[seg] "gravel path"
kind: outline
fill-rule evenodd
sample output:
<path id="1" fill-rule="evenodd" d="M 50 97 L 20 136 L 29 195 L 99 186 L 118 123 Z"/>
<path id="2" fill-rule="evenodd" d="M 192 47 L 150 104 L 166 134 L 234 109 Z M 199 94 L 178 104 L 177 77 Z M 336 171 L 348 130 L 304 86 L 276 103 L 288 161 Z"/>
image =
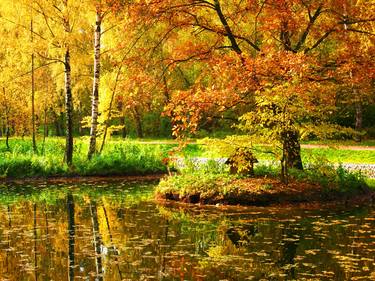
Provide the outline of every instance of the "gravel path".
<path id="1" fill-rule="evenodd" d="M 358 171 L 362 172 L 363 175 L 365 175 L 370 178 L 375 178 L 375 164 L 357 164 L 349 163 L 345 163 L 341 165 L 346 169 L 350 171 Z"/>

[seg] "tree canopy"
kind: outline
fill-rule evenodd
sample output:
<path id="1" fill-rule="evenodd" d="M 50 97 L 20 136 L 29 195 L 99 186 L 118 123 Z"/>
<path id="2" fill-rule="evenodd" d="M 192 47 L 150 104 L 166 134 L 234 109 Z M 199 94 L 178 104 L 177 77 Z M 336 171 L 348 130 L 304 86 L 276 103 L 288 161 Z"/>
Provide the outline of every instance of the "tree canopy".
<path id="1" fill-rule="evenodd" d="M 250 0 L 246 1 L 198 0 L 181 1 L 139 0 L 128 1 L 118 0 L 3 0 L 0 5 L 1 38 L 0 61 L 1 82 L 0 105 L 1 134 L 5 136 L 36 134 L 67 136 L 67 162 L 72 160 L 73 134 L 91 134 L 89 158 L 95 153 L 102 151 L 107 137 L 116 132 L 123 135 L 180 137 L 206 129 L 210 130 L 237 125 L 247 133 L 278 141 L 285 146 L 285 136 L 295 138 L 288 155 L 296 154 L 288 165 L 297 166 L 299 138 L 309 136 L 327 136 L 341 130 L 343 125 L 359 130 L 370 126 L 366 120 L 374 104 L 375 4 L 371 1 L 337 0 L 333 1 L 307 0 Z"/>

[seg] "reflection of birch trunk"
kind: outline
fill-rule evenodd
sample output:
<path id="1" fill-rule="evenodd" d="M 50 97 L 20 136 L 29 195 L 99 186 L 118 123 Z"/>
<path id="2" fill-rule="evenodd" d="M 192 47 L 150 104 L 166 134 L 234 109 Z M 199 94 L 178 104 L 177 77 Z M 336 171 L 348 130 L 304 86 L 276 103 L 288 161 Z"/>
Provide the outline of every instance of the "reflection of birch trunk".
<path id="1" fill-rule="evenodd" d="M 33 207 L 34 219 L 33 233 L 34 235 L 34 271 L 35 279 L 36 281 L 38 280 L 37 267 L 38 266 L 37 259 L 37 206 L 35 203 Z"/>
<path id="2" fill-rule="evenodd" d="M 8 243 L 8 251 L 6 251 L 6 262 L 7 274 L 9 271 L 9 254 L 11 246 L 11 244 L 10 239 L 11 239 L 10 235 L 12 226 L 11 215 L 11 210 L 9 205 L 7 206 L 8 220 L 8 233 L 7 237 Z"/>
<path id="3" fill-rule="evenodd" d="M 49 258 L 52 262 L 53 257 L 52 256 L 52 248 L 51 241 L 49 235 L 49 231 L 48 214 L 48 210 L 46 206 L 44 209 L 45 217 L 46 235 L 46 247 L 49 254 Z"/>
<path id="4" fill-rule="evenodd" d="M 69 193 L 67 197 L 68 222 L 68 232 L 69 240 L 68 238 L 69 248 L 68 260 L 69 270 L 69 276 L 68 280 L 74 280 L 74 274 L 75 258 L 74 254 L 75 238 L 75 226 L 74 213 L 75 215 L 74 206 L 74 202 L 73 197 L 71 193 Z"/>
<path id="5" fill-rule="evenodd" d="M 102 266 L 101 247 L 102 243 L 99 231 L 99 226 L 98 219 L 96 202 L 92 201 L 90 201 L 90 211 L 92 220 L 93 234 L 93 239 L 95 252 L 95 256 L 96 276 L 97 274 L 96 280 L 101 281 L 103 280 L 103 270 Z"/>
<path id="6" fill-rule="evenodd" d="M 104 212 L 107 227 L 109 235 L 110 241 L 110 246 L 111 248 L 114 247 L 112 234 L 108 217 L 105 206 L 104 207 L 104 203 L 102 207 Z M 122 280 L 123 279 L 121 270 L 119 264 L 117 256 L 117 252 L 116 254 L 115 252 L 116 256 L 114 260 L 115 260 L 117 269 L 119 274 L 120 280 Z"/>
<path id="7" fill-rule="evenodd" d="M 166 262 L 165 257 L 166 251 L 166 247 L 160 247 L 160 267 L 158 276 L 158 280 L 162 280 L 164 279 L 165 271 L 166 266 L 165 265 Z M 164 238 L 164 242 L 166 246 L 168 242 L 169 224 L 169 220 L 166 220 L 166 224 Z"/>

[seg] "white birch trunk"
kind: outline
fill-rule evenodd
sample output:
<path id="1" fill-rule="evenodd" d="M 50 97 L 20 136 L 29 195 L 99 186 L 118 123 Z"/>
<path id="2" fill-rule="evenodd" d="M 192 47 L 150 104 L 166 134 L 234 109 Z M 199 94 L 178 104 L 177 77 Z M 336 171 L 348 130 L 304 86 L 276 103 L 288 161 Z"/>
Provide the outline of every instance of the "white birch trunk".
<path id="1" fill-rule="evenodd" d="M 92 104 L 91 124 L 90 137 L 90 141 L 88 155 L 88 159 L 91 159 L 96 152 L 96 143 L 98 120 L 99 93 L 100 77 L 100 58 L 101 36 L 101 22 L 102 20 L 100 12 L 97 9 L 96 18 L 95 32 L 94 49 L 94 77 L 93 81 Z"/>

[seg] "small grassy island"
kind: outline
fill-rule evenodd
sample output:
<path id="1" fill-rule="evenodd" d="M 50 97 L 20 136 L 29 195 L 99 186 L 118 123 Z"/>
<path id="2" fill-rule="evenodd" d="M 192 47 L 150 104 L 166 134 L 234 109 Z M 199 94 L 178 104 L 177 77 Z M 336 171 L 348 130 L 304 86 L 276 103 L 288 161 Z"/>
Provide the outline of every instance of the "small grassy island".
<path id="1" fill-rule="evenodd" d="M 328 165 L 323 165 L 319 167 L 309 167 L 302 171 L 291 170 L 287 182 L 283 182 L 279 179 L 276 167 L 263 165 L 255 168 L 254 174 L 250 176 L 230 174 L 223 166 L 212 168 L 215 164 L 210 163 L 202 166 L 197 171 L 183 171 L 179 174 L 163 178 L 157 187 L 155 192 L 158 199 L 164 199 L 190 203 L 228 205 L 253 205 L 262 206 L 274 204 L 309 203 L 339 201 L 372 201 L 375 195 L 373 188 L 374 182 L 364 177 L 358 172 L 350 172 L 341 167 L 336 168 Z"/>

